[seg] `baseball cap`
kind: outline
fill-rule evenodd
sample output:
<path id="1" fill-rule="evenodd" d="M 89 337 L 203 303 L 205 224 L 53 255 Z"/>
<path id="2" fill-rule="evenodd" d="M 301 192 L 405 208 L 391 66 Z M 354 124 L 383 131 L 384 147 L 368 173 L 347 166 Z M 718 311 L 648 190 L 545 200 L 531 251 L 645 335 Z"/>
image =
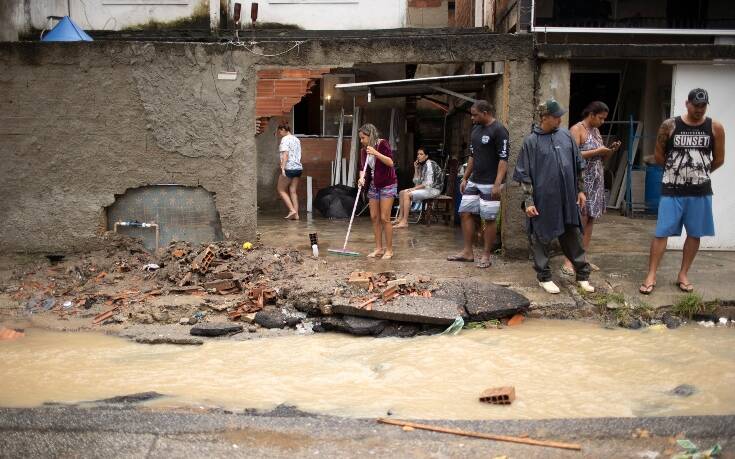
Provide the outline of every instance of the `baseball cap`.
<path id="1" fill-rule="evenodd" d="M 542 116 L 546 115 L 550 115 L 556 117 L 560 117 L 567 112 L 559 103 L 559 102 L 552 98 L 547 100 L 543 103 L 539 105 L 539 114 Z"/>
<path id="2" fill-rule="evenodd" d="M 700 88 L 695 88 L 690 91 L 688 95 L 688 102 L 695 104 L 709 104 L 709 98 L 707 90 Z"/>

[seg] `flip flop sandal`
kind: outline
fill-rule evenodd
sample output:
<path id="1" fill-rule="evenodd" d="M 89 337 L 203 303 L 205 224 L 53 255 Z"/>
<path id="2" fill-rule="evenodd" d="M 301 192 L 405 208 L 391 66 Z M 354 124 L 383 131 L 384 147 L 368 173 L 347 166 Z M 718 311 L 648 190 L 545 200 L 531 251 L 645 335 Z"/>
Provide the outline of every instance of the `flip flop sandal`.
<path id="1" fill-rule="evenodd" d="M 492 264 L 490 260 L 484 260 L 486 261 L 481 261 L 476 264 L 476 267 L 479 268 L 483 269 L 485 268 L 489 268 Z"/>
<path id="2" fill-rule="evenodd" d="M 694 289 L 693 284 L 678 281 L 674 283 L 676 284 L 680 291 L 687 293 L 691 293 Z"/>
<path id="3" fill-rule="evenodd" d="M 451 255 L 447 257 L 447 261 L 466 262 L 474 262 L 474 258 L 470 259 L 471 258 L 466 258 L 462 256 L 458 255 Z"/>
<path id="4" fill-rule="evenodd" d="M 654 290 L 656 285 L 655 283 L 649 285 L 643 284 L 639 287 L 639 293 L 646 295 L 652 294 Z"/>

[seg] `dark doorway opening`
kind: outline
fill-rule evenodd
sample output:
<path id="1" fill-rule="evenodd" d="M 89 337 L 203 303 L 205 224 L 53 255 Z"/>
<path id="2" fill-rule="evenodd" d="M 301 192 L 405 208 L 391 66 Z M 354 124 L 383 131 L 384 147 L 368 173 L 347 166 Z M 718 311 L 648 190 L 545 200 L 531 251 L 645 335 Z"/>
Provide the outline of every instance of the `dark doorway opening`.
<path id="1" fill-rule="evenodd" d="M 293 124 L 294 134 L 301 135 L 313 135 L 318 136 L 322 135 L 322 126 L 321 128 L 322 112 L 321 81 L 319 78 L 307 93 L 293 108 Z"/>
<path id="2" fill-rule="evenodd" d="M 572 126 L 582 119 L 581 113 L 590 102 L 599 100 L 607 104 L 610 109 L 608 120 L 612 116 L 618 95 L 620 84 L 620 73 L 616 72 L 610 73 L 599 73 L 575 72 L 571 74 L 570 87 L 570 95 L 569 126 Z"/>

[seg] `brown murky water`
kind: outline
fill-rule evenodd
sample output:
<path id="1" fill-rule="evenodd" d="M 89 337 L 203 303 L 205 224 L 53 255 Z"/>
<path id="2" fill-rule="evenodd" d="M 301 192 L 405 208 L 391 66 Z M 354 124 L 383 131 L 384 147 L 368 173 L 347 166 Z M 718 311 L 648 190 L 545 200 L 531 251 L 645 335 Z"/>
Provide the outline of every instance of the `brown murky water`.
<path id="1" fill-rule="evenodd" d="M 86 333 L 61 333 L 30 329 L 22 340 L 0 343 L 0 406 L 28 407 L 47 402 L 80 402 L 145 391 L 155 391 L 172 396 L 149 403 L 158 406 L 210 406 L 269 409 L 283 402 L 307 411 L 343 416 L 368 417 L 384 416 L 389 410 L 397 417 L 413 418 L 474 419 L 731 414 L 735 412 L 735 330 L 685 327 L 675 330 L 605 330 L 595 325 L 576 322 L 529 320 L 521 326 L 496 330 L 466 330 L 457 336 L 418 337 L 411 340 L 358 338 L 334 334 L 286 337 L 246 341 L 216 341 L 200 346 L 144 345 L 109 336 Z M 512 406 L 492 406 L 476 401 L 483 388 L 514 384 L 518 398 Z M 684 382 L 697 386 L 698 392 L 685 399 L 666 393 Z"/>

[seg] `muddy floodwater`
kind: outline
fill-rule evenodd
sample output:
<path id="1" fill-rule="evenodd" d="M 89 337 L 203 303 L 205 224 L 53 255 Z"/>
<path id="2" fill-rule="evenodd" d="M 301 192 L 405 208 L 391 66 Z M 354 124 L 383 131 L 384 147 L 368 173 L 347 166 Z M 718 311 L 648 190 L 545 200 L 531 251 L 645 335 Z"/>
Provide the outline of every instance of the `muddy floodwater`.
<path id="1" fill-rule="evenodd" d="M 432 336 L 409 339 L 373 339 L 334 334 L 283 337 L 245 341 L 225 340 L 208 342 L 201 346 L 145 345 L 110 336 L 88 333 L 60 333 L 28 328 L 25 338 L 0 344 L 0 405 L 7 407 L 32 407 L 48 402 L 85 402 L 151 390 L 168 395 L 146 405 L 172 407 L 272 408 L 284 403 L 309 412 L 354 417 L 377 417 L 392 413 L 394 417 L 432 419 L 484 419 L 735 414 L 735 329 L 688 326 L 673 330 L 607 330 L 590 323 L 530 320 L 520 326 L 494 330 L 464 330 L 459 336 Z M 510 406 L 495 406 L 477 402 L 477 396 L 484 388 L 506 385 L 516 387 L 517 400 Z M 696 393 L 686 398 L 669 393 L 681 383 L 696 386 Z"/>

